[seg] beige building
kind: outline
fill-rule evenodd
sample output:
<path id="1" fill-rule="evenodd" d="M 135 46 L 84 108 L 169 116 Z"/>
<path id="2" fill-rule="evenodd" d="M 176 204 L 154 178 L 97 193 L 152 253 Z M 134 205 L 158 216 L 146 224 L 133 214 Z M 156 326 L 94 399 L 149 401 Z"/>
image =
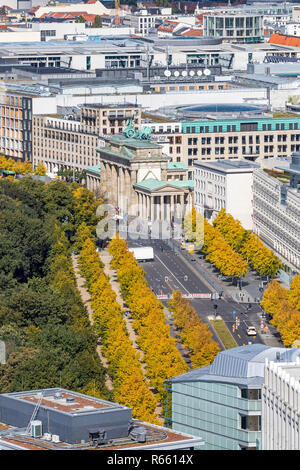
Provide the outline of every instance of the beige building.
<path id="1" fill-rule="evenodd" d="M 185 163 L 189 170 L 189 178 L 193 178 L 193 161 L 210 161 L 227 159 L 231 160 L 246 159 L 253 162 L 257 162 L 263 165 L 264 161 L 274 158 L 289 157 L 294 151 L 300 151 L 300 118 L 296 117 L 290 118 L 249 118 L 243 119 L 230 119 L 189 121 L 177 122 L 175 127 L 175 122 L 163 123 L 149 123 L 156 136 L 160 137 L 165 136 L 169 141 L 169 153 L 173 161 Z"/>
<path id="2" fill-rule="evenodd" d="M 97 156 L 96 150 L 98 143 L 98 135 L 81 131 L 83 130 L 79 121 L 62 119 L 58 116 L 52 116 L 45 115 L 41 116 L 33 116 L 33 153 L 33 164 L 35 165 L 39 162 L 43 162 L 50 173 L 55 173 L 61 169 L 68 169 L 76 171 L 82 171 L 88 166 L 92 166 L 96 164 Z"/>
<path id="3" fill-rule="evenodd" d="M 80 115 L 78 119 L 64 119 L 59 115 L 33 115 L 32 146 L 32 158 L 34 166 L 39 162 L 43 162 L 46 165 L 48 172 L 54 173 L 60 169 L 67 169 L 81 172 L 88 167 L 92 167 L 98 164 L 98 156 L 96 151 L 98 144 L 99 136 L 104 135 L 121 133 L 125 127 L 127 119 L 132 119 L 135 128 L 140 127 L 141 115 L 140 109 L 132 105 L 105 106 L 99 105 L 86 105 L 81 107 L 80 111 Z"/>
<path id="4" fill-rule="evenodd" d="M 90 105 L 85 105 L 81 108 L 80 121 L 84 130 L 85 131 L 102 135 L 118 134 L 122 132 L 126 125 L 126 120 L 132 120 L 135 129 L 139 129 L 141 125 L 141 108 L 130 105 L 123 105 L 111 106 L 95 104 L 88 104 Z"/>

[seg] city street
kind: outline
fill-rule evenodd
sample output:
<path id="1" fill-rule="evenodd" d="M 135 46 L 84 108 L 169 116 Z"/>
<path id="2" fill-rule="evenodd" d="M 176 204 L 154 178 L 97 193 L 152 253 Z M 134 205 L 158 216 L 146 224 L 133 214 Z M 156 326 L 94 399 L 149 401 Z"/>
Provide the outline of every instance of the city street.
<path id="1" fill-rule="evenodd" d="M 149 239 L 147 240 L 128 240 L 129 247 L 148 246 L 153 246 L 155 258 L 154 261 L 140 262 L 145 272 L 148 283 L 156 295 L 171 295 L 173 290 L 179 290 L 184 294 L 206 294 L 217 292 L 207 281 L 195 267 L 195 261 L 187 261 L 181 252 L 175 253 L 168 245 L 166 241 Z M 261 327 L 261 309 L 259 304 L 251 304 L 251 308 L 248 310 L 248 303 L 240 303 L 227 296 L 223 295 L 221 299 L 213 300 L 202 298 L 198 298 L 190 299 L 191 303 L 203 321 L 208 322 L 208 317 L 217 315 L 222 317 L 228 328 L 233 335 L 238 345 L 244 345 L 250 343 L 263 343 L 275 346 L 281 345 L 281 341 L 270 332 L 276 332 L 271 325 L 267 325 L 269 329 L 267 333 L 262 332 Z M 254 326 L 258 334 L 255 336 L 247 336 L 247 326 Z M 167 305 L 167 300 L 162 300 L 165 305 Z M 217 339 L 214 331 L 212 329 L 215 339 Z M 238 328 L 234 328 L 237 322 Z M 194 254 L 191 258 L 196 259 Z M 217 304 L 217 308 L 213 307 Z"/>

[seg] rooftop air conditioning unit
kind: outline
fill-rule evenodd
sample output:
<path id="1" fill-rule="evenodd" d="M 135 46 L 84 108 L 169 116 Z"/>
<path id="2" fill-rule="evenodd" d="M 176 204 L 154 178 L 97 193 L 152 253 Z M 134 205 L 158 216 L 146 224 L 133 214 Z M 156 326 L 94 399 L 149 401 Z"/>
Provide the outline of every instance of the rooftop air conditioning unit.
<path id="1" fill-rule="evenodd" d="M 42 436 L 42 421 L 38 420 L 35 420 L 31 422 L 31 436 L 35 438 L 38 438 Z"/>
<path id="2" fill-rule="evenodd" d="M 74 397 L 68 396 L 70 397 L 66 397 L 66 402 L 69 403 L 74 403 L 75 401 Z"/>
<path id="3" fill-rule="evenodd" d="M 59 436 L 60 435 L 57 435 L 53 434 L 52 437 L 52 442 L 58 443 L 59 441 L 60 443 Z"/>
<path id="4" fill-rule="evenodd" d="M 145 428 L 141 426 L 136 426 L 138 427 L 134 427 L 130 433 L 130 438 L 135 441 L 138 442 L 146 442 L 146 436 L 147 432 Z"/>

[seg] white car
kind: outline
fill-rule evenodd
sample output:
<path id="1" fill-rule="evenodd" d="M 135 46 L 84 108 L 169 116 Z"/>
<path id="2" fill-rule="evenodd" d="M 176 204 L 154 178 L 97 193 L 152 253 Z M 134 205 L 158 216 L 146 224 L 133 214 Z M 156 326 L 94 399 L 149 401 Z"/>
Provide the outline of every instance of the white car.
<path id="1" fill-rule="evenodd" d="M 250 336 L 256 336 L 257 334 L 255 327 L 251 326 L 247 328 L 247 335 Z"/>

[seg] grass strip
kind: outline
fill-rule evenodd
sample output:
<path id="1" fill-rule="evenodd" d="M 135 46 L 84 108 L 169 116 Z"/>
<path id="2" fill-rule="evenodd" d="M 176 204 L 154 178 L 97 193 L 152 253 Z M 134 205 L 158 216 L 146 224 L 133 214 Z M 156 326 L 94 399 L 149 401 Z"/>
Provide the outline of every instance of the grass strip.
<path id="1" fill-rule="evenodd" d="M 223 344 L 226 349 L 234 348 L 238 346 L 238 345 L 230 332 L 227 327 L 223 320 L 219 319 L 217 320 L 210 320 L 211 323 L 219 337 Z"/>

